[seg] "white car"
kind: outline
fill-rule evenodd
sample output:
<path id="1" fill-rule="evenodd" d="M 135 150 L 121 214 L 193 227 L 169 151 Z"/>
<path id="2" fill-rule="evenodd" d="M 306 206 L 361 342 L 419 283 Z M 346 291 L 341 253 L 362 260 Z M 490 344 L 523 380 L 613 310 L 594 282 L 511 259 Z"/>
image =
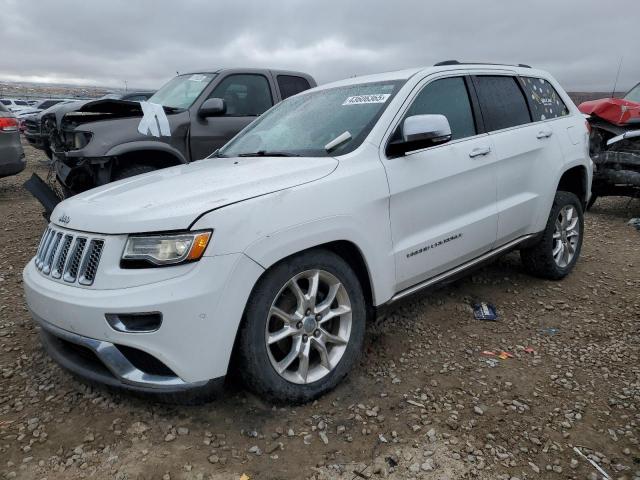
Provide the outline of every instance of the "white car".
<path id="1" fill-rule="evenodd" d="M 35 256 L 23 270 L 26 299 L 50 355 L 71 372 L 90 380 L 138 391 L 162 393 L 172 399 L 206 398 L 226 376 L 233 353 L 246 384 L 267 399 L 289 402 L 306 402 L 334 388 L 356 364 L 363 342 L 366 323 L 376 308 L 453 277 L 497 255 L 519 248 L 526 270 L 545 278 L 560 279 L 569 273 L 579 257 L 583 236 L 583 209 L 589 198 L 592 174 L 586 121 L 557 82 L 546 72 L 524 67 L 445 62 L 434 66 L 348 79 L 306 91 L 273 107 L 207 160 L 125 179 L 73 197 L 57 205 Z"/>
<path id="2" fill-rule="evenodd" d="M 31 109 L 31 105 L 27 101 L 23 100 L 9 99 L 0 99 L 0 103 L 6 107 L 7 109 L 15 114 L 22 112 L 24 110 Z"/>

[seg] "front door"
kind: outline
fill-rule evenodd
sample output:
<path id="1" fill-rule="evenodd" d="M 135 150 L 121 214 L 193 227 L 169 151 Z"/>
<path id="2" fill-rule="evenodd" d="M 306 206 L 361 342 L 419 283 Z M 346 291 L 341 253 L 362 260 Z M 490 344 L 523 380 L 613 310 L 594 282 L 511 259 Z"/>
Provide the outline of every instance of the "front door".
<path id="1" fill-rule="evenodd" d="M 221 98 L 225 100 L 226 108 L 226 114 L 207 118 L 194 115 L 191 128 L 190 138 L 191 160 L 198 160 L 206 157 L 222 146 L 246 126 L 272 106 L 274 102 L 269 81 L 263 74 L 231 74 L 225 78 L 213 89 L 207 98 Z"/>
<path id="2" fill-rule="evenodd" d="M 495 159 L 490 137 L 482 132 L 477 113 L 472 107 L 468 80 L 463 75 L 432 80 L 421 86 L 392 137 L 399 135 L 402 121 L 411 115 L 430 114 L 441 114 L 446 116 L 451 126 L 453 138 L 448 143 L 412 152 L 400 157 L 383 159 L 390 187 L 390 217 L 396 266 L 397 292 L 474 258 L 490 250 L 496 239 L 497 224 Z"/>

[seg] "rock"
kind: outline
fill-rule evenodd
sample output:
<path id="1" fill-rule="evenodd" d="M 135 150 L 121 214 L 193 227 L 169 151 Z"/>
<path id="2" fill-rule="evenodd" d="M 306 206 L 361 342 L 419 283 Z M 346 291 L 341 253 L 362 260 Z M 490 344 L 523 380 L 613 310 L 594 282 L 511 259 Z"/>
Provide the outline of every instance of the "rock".
<path id="1" fill-rule="evenodd" d="M 141 435 L 147 431 L 148 431 L 150 427 L 146 424 L 142 422 L 138 421 L 131 424 L 131 426 L 125 431 L 129 434 L 136 435 Z"/>
<path id="2" fill-rule="evenodd" d="M 177 430 L 178 435 L 184 436 L 189 434 L 189 429 L 185 427 L 179 427 Z"/>
<path id="3" fill-rule="evenodd" d="M 476 405 L 473 409 L 474 413 L 478 414 L 479 415 L 483 415 L 484 413 L 483 409 L 480 407 Z"/>
<path id="4" fill-rule="evenodd" d="M 264 449 L 267 454 L 271 454 L 276 451 L 278 450 L 282 450 L 284 446 L 282 442 L 274 442 L 270 444 Z"/>
<path id="5" fill-rule="evenodd" d="M 253 446 L 248 449 L 249 454 L 250 453 L 252 453 L 258 456 L 262 455 L 262 450 L 256 445 Z"/>
<path id="6" fill-rule="evenodd" d="M 320 430 L 319 435 L 323 443 L 326 445 L 329 443 L 329 440 L 327 435 L 325 431 L 321 431 Z"/>
<path id="7" fill-rule="evenodd" d="M 219 463 L 220 459 L 218 456 L 219 455 L 212 454 L 214 455 L 210 455 L 208 458 L 209 463 L 214 464 L 215 464 Z"/>
<path id="8" fill-rule="evenodd" d="M 172 433 L 170 433 L 166 435 L 164 439 L 165 442 L 170 442 L 175 440 L 176 438 L 176 436 Z"/>

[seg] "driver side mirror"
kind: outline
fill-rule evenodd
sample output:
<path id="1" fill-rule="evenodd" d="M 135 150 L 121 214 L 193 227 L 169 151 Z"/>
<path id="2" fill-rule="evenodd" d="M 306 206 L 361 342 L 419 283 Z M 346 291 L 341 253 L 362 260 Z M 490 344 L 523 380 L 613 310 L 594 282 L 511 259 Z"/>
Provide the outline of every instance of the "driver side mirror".
<path id="1" fill-rule="evenodd" d="M 203 118 L 205 118 L 222 115 L 226 114 L 226 105 L 224 100 L 220 98 L 210 98 L 205 100 L 198 111 L 198 115 Z"/>
<path id="2" fill-rule="evenodd" d="M 438 114 L 413 115 L 405 119 L 401 127 L 401 140 L 397 140 L 389 144 L 389 153 L 392 155 L 401 155 L 407 152 L 445 143 L 451 140 L 452 136 L 451 128 L 447 118 L 443 115 Z"/>

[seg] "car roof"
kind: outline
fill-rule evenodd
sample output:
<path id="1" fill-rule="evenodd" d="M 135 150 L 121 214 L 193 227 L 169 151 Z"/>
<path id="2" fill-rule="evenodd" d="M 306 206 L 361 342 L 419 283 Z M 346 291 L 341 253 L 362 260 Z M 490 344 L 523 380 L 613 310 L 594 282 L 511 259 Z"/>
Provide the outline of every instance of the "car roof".
<path id="1" fill-rule="evenodd" d="M 481 71 L 485 73 L 493 71 L 503 73 L 508 72 L 518 75 L 522 75 L 538 77 L 546 77 L 549 75 L 545 72 L 527 67 L 495 64 L 481 64 L 466 64 L 444 65 L 427 67 L 413 68 L 360 76 L 356 76 L 322 85 L 313 89 L 316 90 L 366 83 L 407 80 L 418 74 L 422 77 L 427 75 L 449 71 Z"/>

